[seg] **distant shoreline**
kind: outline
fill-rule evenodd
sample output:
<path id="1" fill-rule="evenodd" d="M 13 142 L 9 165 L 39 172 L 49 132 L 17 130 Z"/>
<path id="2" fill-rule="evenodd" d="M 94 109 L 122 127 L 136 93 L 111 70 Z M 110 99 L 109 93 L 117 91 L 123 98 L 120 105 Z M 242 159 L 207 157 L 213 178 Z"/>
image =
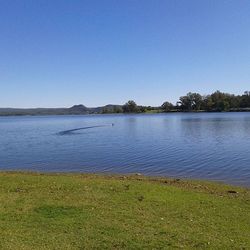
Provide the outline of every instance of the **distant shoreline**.
<path id="1" fill-rule="evenodd" d="M 194 184 L 197 183 L 214 185 L 231 188 L 242 189 L 250 191 L 250 185 L 243 185 L 232 183 L 226 181 L 213 179 L 199 178 L 194 178 L 177 176 L 157 175 L 150 175 L 142 173 L 134 172 L 121 173 L 117 172 L 92 172 L 82 171 L 84 172 L 78 171 L 50 171 L 32 170 L 12 169 L 14 170 L 6 169 L 0 169 L 0 177 L 3 175 L 16 175 L 39 176 L 73 176 L 94 177 L 98 178 L 99 177 L 107 179 L 140 179 L 145 181 L 156 182 L 163 182 L 167 181 L 172 184 L 181 184 L 181 186 L 186 183 Z"/>
<path id="2" fill-rule="evenodd" d="M 189 111 L 184 111 L 178 110 L 174 111 L 164 111 L 156 110 L 158 111 L 140 112 L 120 113 L 110 112 L 111 113 L 91 112 L 70 112 L 60 113 L 62 112 L 56 113 L 58 112 L 53 113 L 54 108 L 51 108 L 52 112 L 45 112 L 47 111 L 41 112 L 30 112 L 30 109 L 27 109 L 29 111 L 25 112 L 26 108 L 19 112 L 15 112 L 13 108 L 13 112 L 2 112 L 0 107 L 0 117 L 17 116 L 54 116 L 73 115 L 101 115 L 120 114 L 125 114 L 123 115 L 130 114 L 160 114 L 166 113 L 164 114 L 179 113 L 233 113 L 246 112 L 250 112 L 250 108 L 242 109 L 236 109 L 225 111 L 209 111 L 201 110 L 193 111 L 195 110 Z"/>
<path id="3" fill-rule="evenodd" d="M 189 183 L 190 185 L 194 185 L 198 183 L 202 184 L 213 185 L 224 187 L 246 190 L 250 191 L 250 187 L 246 185 L 240 185 L 229 183 L 228 182 L 209 179 L 190 178 L 186 177 L 171 177 L 163 175 L 164 176 L 158 175 L 145 175 L 147 174 L 133 172 L 129 173 L 95 172 L 86 172 L 76 171 L 70 172 L 46 171 L 24 170 L 8 170 L 0 169 L 0 176 L 7 175 L 15 175 L 38 176 L 65 176 L 72 177 L 76 176 L 85 177 L 97 178 L 112 179 L 118 179 L 122 180 L 131 179 L 147 181 L 152 182 L 166 183 L 167 182 L 172 185 L 184 186 Z"/>

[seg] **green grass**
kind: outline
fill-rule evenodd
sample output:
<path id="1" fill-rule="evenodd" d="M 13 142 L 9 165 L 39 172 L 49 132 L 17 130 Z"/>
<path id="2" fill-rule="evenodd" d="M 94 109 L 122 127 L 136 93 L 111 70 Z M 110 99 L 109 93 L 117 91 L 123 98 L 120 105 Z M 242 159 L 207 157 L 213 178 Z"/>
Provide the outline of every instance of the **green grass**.
<path id="1" fill-rule="evenodd" d="M 209 182 L 195 181 L 174 180 L 159 178 L 148 178 L 141 176 L 109 176 L 70 174 L 47 174 L 4 172 L 0 172 L 0 249 L 172 249 L 176 248 L 191 249 L 250 249 L 250 193 L 249 189 L 238 188 Z M 229 193 L 230 189 L 238 193 Z"/>
<path id="2" fill-rule="evenodd" d="M 163 110 L 159 109 L 155 110 L 147 110 L 143 113 L 148 114 L 152 114 L 159 113 L 163 113 Z"/>

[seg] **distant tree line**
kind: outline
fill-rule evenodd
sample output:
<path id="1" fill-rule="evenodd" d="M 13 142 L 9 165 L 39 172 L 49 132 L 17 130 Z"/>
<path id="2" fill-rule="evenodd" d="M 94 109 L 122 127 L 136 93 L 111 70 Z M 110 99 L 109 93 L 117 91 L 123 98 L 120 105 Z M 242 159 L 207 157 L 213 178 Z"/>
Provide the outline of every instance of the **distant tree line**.
<path id="1" fill-rule="evenodd" d="M 135 101 L 131 100 L 126 103 L 118 110 L 116 110 L 116 113 L 139 113 L 150 112 L 154 113 L 159 112 L 176 112 L 181 111 L 186 112 L 205 111 L 210 112 L 233 111 L 250 111 L 250 91 L 245 91 L 243 95 L 237 95 L 225 93 L 218 91 L 208 95 L 202 95 L 198 93 L 192 93 L 190 92 L 185 95 L 180 97 L 178 102 L 175 105 L 167 101 L 163 103 L 160 107 L 142 106 L 136 105 Z"/>
<path id="2" fill-rule="evenodd" d="M 161 107 L 157 107 L 147 106 L 137 105 L 134 100 L 130 100 L 122 106 L 122 112 L 125 113 L 137 113 L 154 112 L 162 112 L 162 111 Z"/>
<path id="3" fill-rule="evenodd" d="M 209 112 L 232 111 L 250 111 L 250 91 L 246 91 L 241 95 L 237 95 L 225 93 L 218 91 L 208 95 L 202 95 L 198 93 L 194 93 L 188 92 L 185 96 L 181 96 L 178 101 L 175 105 L 168 101 L 164 102 L 161 106 L 154 107 L 150 106 L 137 105 L 135 101 L 130 100 L 123 105 L 117 105 L 109 104 L 105 106 L 89 108 L 81 104 L 73 106 L 69 108 L 35 108 L 31 109 L 5 108 L 0 108 L 0 116 L 27 115 L 74 115 L 93 114 L 120 113 L 149 113 L 172 112 Z"/>
<path id="4" fill-rule="evenodd" d="M 250 108 L 250 91 L 245 91 L 243 95 L 237 95 L 225 93 L 218 91 L 215 92 L 209 95 L 205 95 L 203 96 L 198 93 L 193 93 L 189 92 L 187 95 L 183 96 L 180 97 L 178 102 L 177 103 L 176 108 L 181 110 L 184 111 L 220 111 L 230 111 L 243 110 L 249 108 Z"/>

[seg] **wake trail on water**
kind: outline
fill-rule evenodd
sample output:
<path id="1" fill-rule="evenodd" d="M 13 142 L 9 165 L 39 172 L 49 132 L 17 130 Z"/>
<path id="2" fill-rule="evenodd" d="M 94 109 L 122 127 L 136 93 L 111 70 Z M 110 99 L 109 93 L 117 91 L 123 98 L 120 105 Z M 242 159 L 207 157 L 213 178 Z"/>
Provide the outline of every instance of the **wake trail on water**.
<path id="1" fill-rule="evenodd" d="M 93 128 L 106 127 L 111 125 L 96 125 L 95 126 L 91 126 L 78 128 L 67 130 L 59 132 L 58 135 L 64 135 L 73 134 L 73 132 L 81 130 L 91 129 Z M 115 126 L 114 125 L 112 122 L 111 126 Z"/>

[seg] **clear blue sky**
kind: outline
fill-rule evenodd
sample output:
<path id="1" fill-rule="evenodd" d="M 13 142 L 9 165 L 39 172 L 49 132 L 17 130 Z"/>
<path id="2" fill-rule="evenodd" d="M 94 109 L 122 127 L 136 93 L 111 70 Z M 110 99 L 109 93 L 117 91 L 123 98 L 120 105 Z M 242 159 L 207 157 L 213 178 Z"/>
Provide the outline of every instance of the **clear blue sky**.
<path id="1" fill-rule="evenodd" d="M 121 104 L 130 99 L 134 99 L 138 104 L 153 105 L 160 105 L 166 100 L 176 102 L 179 96 L 183 95 L 190 91 L 194 91 L 206 94 L 218 89 L 222 91 L 240 94 L 245 90 L 250 90 L 250 0 L 105 0 L 0 0 L 0 107 L 65 107 L 81 103 L 88 106 L 97 106 L 110 103 Z"/>

